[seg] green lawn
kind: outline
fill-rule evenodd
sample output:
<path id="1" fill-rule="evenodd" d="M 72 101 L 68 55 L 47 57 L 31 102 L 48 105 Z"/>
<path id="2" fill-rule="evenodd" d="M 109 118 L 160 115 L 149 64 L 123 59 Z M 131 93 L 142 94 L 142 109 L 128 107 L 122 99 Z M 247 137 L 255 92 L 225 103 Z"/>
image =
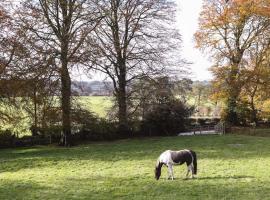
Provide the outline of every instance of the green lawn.
<path id="1" fill-rule="evenodd" d="M 50 147 L 38 147 L 0 150 L 0 199 L 6 200 L 23 199 L 94 199 L 168 199 L 196 199 L 200 200 L 209 199 L 231 199 L 270 199 L 270 138 L 227 135 L 229 136 L 209 136 L 177 137 L 125 140 L 113 142 L 93 143 L 70 148 Z M 160 181 L 155 181 L 153 171 L 156 160 L 160 153 L 167 149 L 182 149 L 191 148 L 198 153 L 198 177 L 194 180 L 183 180 L 186 169 L 184 165 L 174 167 L 176 180 L 166 180 L 167 173 L 164 167 Z"/>

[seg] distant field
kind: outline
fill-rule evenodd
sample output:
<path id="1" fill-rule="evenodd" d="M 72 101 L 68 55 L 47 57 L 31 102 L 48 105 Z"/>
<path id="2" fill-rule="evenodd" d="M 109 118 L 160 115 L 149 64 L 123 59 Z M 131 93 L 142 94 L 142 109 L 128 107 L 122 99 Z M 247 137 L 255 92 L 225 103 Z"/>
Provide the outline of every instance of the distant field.
<path id="1" fill-rule="evenodd" d="M 85 96 L 81 97 L 78 97 L 79 102 L 87 109 L 95 113 L 100 117 L 105 117 L 112 106 L 113 105 L 112 100 L 113 97 L 103 96 Z M 205 102 L 201 102 L 202 107 L 209 107 L 212 109 L 214 109 L 215 105 L 210 101 L 203 101 Z M 190 97 L 187 103 L 192 106 L 193 105 L 195 105 L 195 99 Z"/>
<path id="2" fill-rule="evenodd" d="M 102 199 L 145 200 L 157 199 L 162 200 L 235 200 L 268 200 L 270 196 L 270 178 L 269 174 L 270 164 L 270 138 L 227 135 L 223 136 L 207 136 L 150 138 L 93 143 L 70 148 L 52 147 L 37 147 L 0 150 L 0 200 L 63 200 L 91 199 L 96 200 Z M 197 152 L 198 160 L 198 177 L 193 180 L 183 180 L 187 169 L 184 165 L 174 167 L 176 180 L 166 180 L 167 174 L 167 168 L 163 167 L 160 181 L 154 179 L 154 167 L 157 158 L 161 152 L 167 149 L 184 149 L 190 148 Z"/>
<path id="3" fill-rule="evenodd" d="M 109 110 L 112 106 L 113 105 L 112 98 L 113 97 L 101 96 L 83 96 L 77 98 L 78 102 L 85 108 L 95 113 L 100 117 L 101 117 L 105 118 Z"/>
<path id="4" fill-rule="evenodd" d="M 10 123 L 4 122 L 4 123 L 0 121 L 0 130 L 10 129 L 12 132 L 17 133 L 21 136 L 24 135 L 29 135 L 31 134 L 29 130 L 30 126 L 34 123 L 27 117 L 27 113 L 22 109 L 24 108 L 15 108 L 0 104 L 0 112 L 7 112 L 12 116 L 11 119 L 15 119 Z M 75 97 L 76 100 L 86 109 L 95 113 L 100 117 L 101 117 L 105 118 L 109 110 L 112 106 L 113 105 L 112 101 L 112 97 L 100 96 L 84 96 L 80 97 Z M 20 118 L 17 117 L 20 116 Z"/>

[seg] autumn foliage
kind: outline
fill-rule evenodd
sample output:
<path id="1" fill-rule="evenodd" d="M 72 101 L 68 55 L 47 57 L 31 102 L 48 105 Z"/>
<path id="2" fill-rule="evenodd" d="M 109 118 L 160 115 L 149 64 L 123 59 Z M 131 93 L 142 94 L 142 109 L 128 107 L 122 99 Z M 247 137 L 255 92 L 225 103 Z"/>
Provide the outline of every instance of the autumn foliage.
<path id="1" fill-rule="evenodd" d="M 205 0 L 199 21 L 199 30 L 195 33 L 196 47 L 208 54 L 215 64 L 211 67 L 214 77 L 213 84 L 215 93 L 214 96 L 225 102 L 224 115 L 225 120 L 233 124 L 237 124 L 242 123 L 242 114 L 243 102 L 248 103 L 244 106 L 251 111 L 250 121 L 257 122 L 257 109 L 254 104 L 254 98 L 246 102 L 247 97 L 244 97 L 247 93 L 247 89 L 251 83 L 256 84 L 250 88 L 256 88 L 255 91 L 249 92 L 253 96 L 257 93 L 262 84 L 266 84 L 267 80 L 263 77 L 270 72 L 265 67 L 269 61 L 269 47 L 270 41 L 269 37 L 270 23 L 270 1 L 266 0 L 237 0 L 233 1 L 217 0 Z"/>

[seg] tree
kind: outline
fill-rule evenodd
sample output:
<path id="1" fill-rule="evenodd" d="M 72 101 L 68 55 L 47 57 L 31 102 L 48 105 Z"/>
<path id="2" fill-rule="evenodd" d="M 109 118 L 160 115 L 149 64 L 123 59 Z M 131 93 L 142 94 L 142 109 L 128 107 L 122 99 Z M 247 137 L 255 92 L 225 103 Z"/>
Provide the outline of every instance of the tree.
<path id="1" fill-rule="evenodd" d="M 151 78 L 147 78 L 141 79 L 133 83 L 131 90 L 133 91 L 131 96 L 130 99 L 132 102 L 130 106 L 134 106 L 133 112 L 136 113 L 137 118 L 141 119 L 143 121 L 145 118 L 145 114 L 152 110 L 154 106 L 160 105 L 162 104 L 166 104 L 175 98 L 173 93 L 174 85 L 170 78 L 166 76 L 161 76 L 159 77 Z"/>
<path id="2" fill-rule="evenodd" d="M 12 60 L 14 52 L 14 46 L 12 42 L 12 39 L 8 34 L 11 28 L 11 17 L 9 14 L 1 4 L 0 7 L 0 75 L 1 77 L 6 68 L 10 63 Z"/>
<path id="3" fill-rule="evenodd" d="M 17 43 L 16 39 L 12 33 L 14 30 L 12 26 L 12 23 L 13 19 L 11 13 L 9 13 L 8 9 L 9 7 L 4 3 L 6 2 L 1 2 L 0 7 L 0 102 L 2 107 L 7 107 L 4 109 L 0 109 L 0 120 L 6 122 L 11 120 L 11 117 L 9 112 L 5 112 L 9 109 L 6 108 L 10 105 L 11 102 L 8 95 L 6 95 L 12 91 L 8 90 L 7 83 L 7 79 L 10 78 L 11 73 L 8 73 L 10 67 L 11 69 L 12 67 L 12 63 L 14 59 L 15 55 L 15 52 L 18 52 L 21 47 L 22 46 L 18 43 Z M 12 93 L 14 94 L 15 92 L 13 89 Z M 15 89 L 15 87 L 12 88 Z"/>
<path id="4" fill-rule="evenodd" d="M 226 96 L 226 108 L 227 112 L 226 121 L 234 124 L 238 124 L 237 107 L 237 102 L 243 85 L 241 71 L 245 66 L 244 58 L 247 56 L 247 51 L 254 43 L 259 35 L 264 34 L 270 27 L 269 18 L 262 15 L 256 14 L 262 10 L 265 1 L 256 1 L 251 0 L 245 1 L 228 1 L 227 3 L 223 0 L 205 0 L 204 2 L 203 11 L 201 12 L 200 19 L 199 29 L 196 33 L 195 36 L 197 47 L 203 50 L 207 49 L 211 54 L 211 56 L 216 63 L 212 68 L 215 78 L 215 85 L 221 86 L 223 94 Z"/>
<path id="5" fill-rule="evenodd" d="M 270 40 L 263 37 L 257 39 L 257 43 L 252 46 L 249 51 L 249 56 L 250 60 L 248 60 L 248 65 L 244 71 L 243 69 L 244 85 L 240 95 L 243 100 L 247 102 L 251 113 L 250 121 L 256 125 L 258 124 L 258 109 L 259 105 L 257 104 L 262 104 L 265 98 L 269 98 L 269 86 L 270 76 L 269 59 L 269 55 Z"/>
<path id="6" fill-rule="evenodd" d="M 166 77 L 158 77 L 155 79 L 150 79 L 143 85 L 148 85 L 144 94 L 149 94 L 146 96 L 144 96 L 144 106 L 142 122 L 142 131 L 150 135 L 174 135 L 185 129 L 187 124 L 187 119 L 193 112 L 193 107 L 189 107 L 186 103 L 181 101 L 182 100 L 175 96 L 174 91 L 176 82 L 169 78 L 170 77 L 164 76 Z M 186 85 L 189 81 L 187 80 L 182 80 L 177 82 Z"/>
<path id="7" fill-rule="evenodd" d="M 128 125 L 129 112 L 128 102 L 132 93 L 130 89 L 133 82 L 139 79 L 153 76 L 159 73 L 165 73 L 165 66 L 175 67 L 179 66 L 181 62 L 177 62 L 173 63 L 173 61 L 179 61 L 179 57 L 180 37 L 178 31 L 173 28 L 174 21 L 175 7 L 173 1 L 167 0 L 147 0 L 143 1 L 137 0 L 100 0 L 98 4 L 98 8 L 100 12 L 104 13 L 105 17 L 97 28 L 93 37 L 89 38 L 89 41 L 96 54 L 93 54 L 92 62 L 88 65 L 104 73 L 112 80 L 114 88 L 114 94 L 116 98 L 116 102 L 118 109 L 118 114 L 119 128 L 120 132 L 127 132 L 129 128 Z M 168 53 L 173 51 L 178 53 L 172 53 Z M 169 55 L 171 56 L 169 61 Z"/>
<path id="8" fill-rule="evenodd" d="M 189 95 L 192 90 L 192 85 L 194 84 L 192 80 L 187 78 L 183 78 L 183 79 L 173 81 L 174 88 L 173 91 L 174 95 L 182 101 L 180 102 L 186 103 L 188 101 Z"/>
<path id="9" fill-rule="evenodd" d="M 71 79 L 70 74 L 73 66 L 84 61 L 87 57 L 84 49 L 86 44 L 85 41 L 86 37 L 91 33 L 100 20 L 101 16 L 95 9 L 95 5 L 98 1 L 74 0 L 30 0 L 24 2 L 16 11 L 17 26 L 22 30 L 23 30 L 24 36 L 32 47 L 30 53 L 45 58 L 44 62 L 50 61 L 61 81 L 61 101 L 62 119 L 63 135 L 61 143 L 66 146 L 70 144 L 71 124 L 70 112 L 71 108 Z"/>

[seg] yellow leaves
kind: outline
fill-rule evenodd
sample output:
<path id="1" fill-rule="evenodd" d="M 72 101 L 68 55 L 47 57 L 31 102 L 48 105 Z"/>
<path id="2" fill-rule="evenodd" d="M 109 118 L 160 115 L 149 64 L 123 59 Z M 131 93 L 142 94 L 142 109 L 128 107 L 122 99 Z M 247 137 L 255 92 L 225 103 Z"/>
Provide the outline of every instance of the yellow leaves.
<path id="1" fill-rule="evenodd" d="M 256 11 L 256 14 L 263 16 L 270 17 L 270 0 L 261 0 L 259 5 Z"/>
<path id="2" fill-rule="evenodd" d="M 216 25 L 221 26 L 226 25 L 230 23 L 237 23 L 244 20 L 249 17 L 253 15 L 257 15 L 270 16 L 270 0 L 232 0 L 225 4 L 223 0 L 211 1 L 205 0 L 204 2 L 203 11 L 201 12 L 200 19 L 200 27 L 210 28 L 208 27 L 211 26 Z"/>
<path id="3" fill-rule="evenodd" d="M 235 10 L 237 11 L 242 15 L 246 15 L 244 16 L 250 15 L 254 15 L 252 14 L 258 15 L 270 17 L 270 0 L 235 0 L 233 1 L 232 1 L 236 8 L 239 8 Z"/>
<path id="4" fill-rule="evenodd" d="M 263 118 L 268 118 L 269 120 L 270 112 L 270 100 L 269 99 L 262 102 L 260 107 L 261 115 Z"/>

